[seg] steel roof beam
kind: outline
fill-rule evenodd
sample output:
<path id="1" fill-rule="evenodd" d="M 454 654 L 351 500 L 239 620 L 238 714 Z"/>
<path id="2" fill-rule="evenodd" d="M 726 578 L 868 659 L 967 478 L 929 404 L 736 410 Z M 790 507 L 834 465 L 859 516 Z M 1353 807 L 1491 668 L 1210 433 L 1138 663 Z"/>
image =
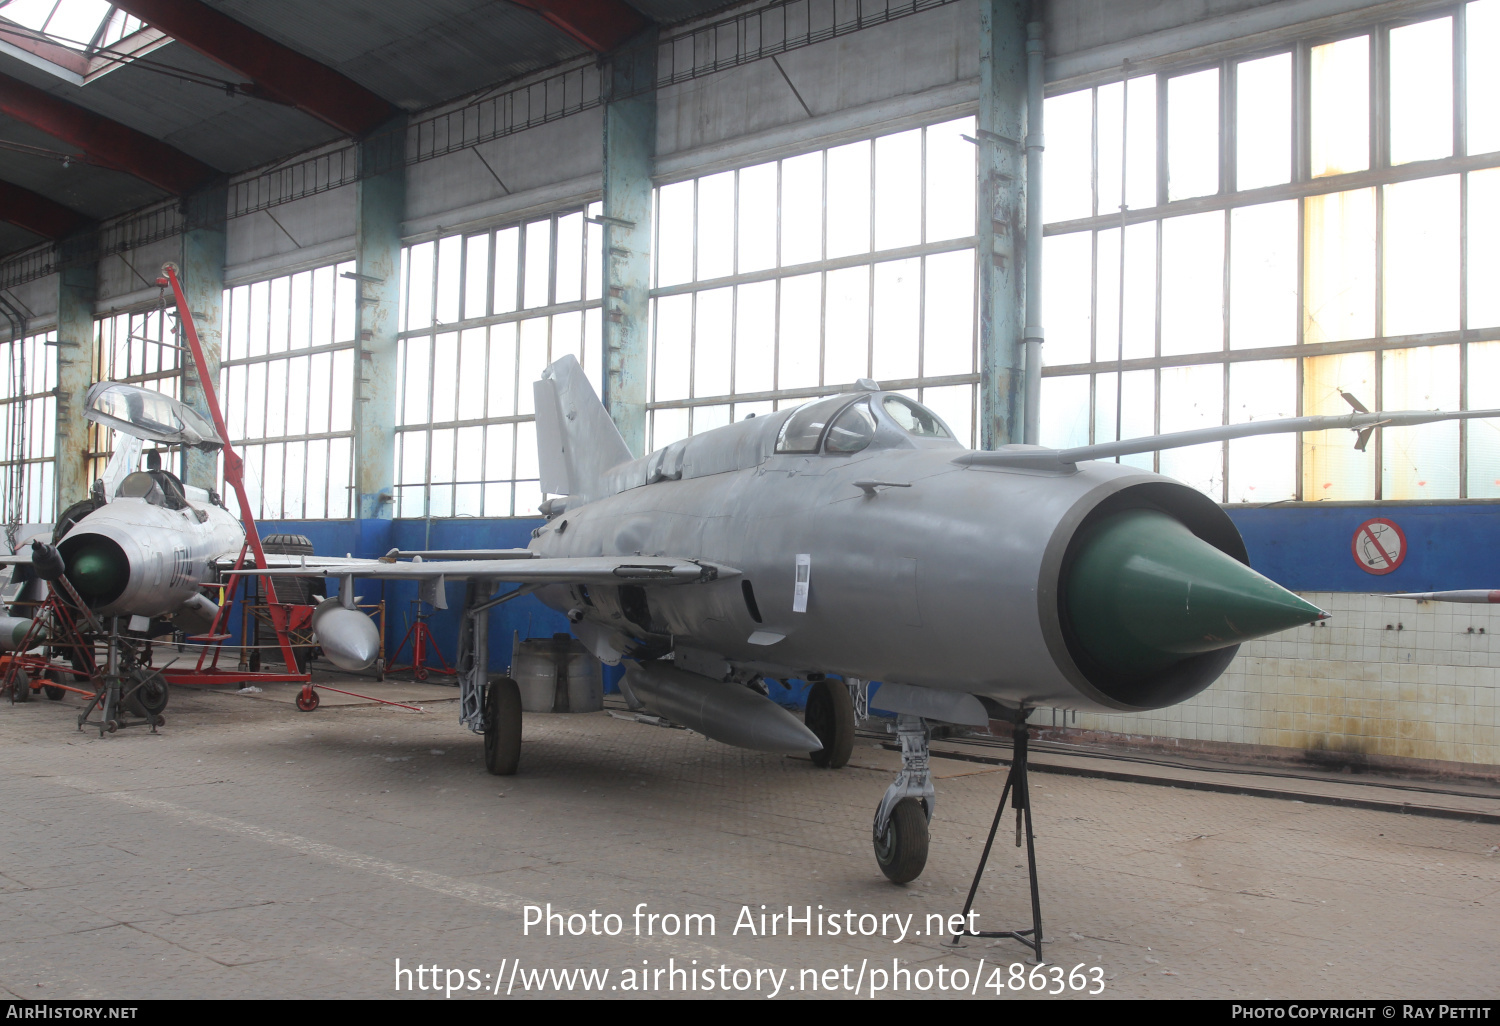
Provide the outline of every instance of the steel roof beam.
<path id="1" fill-rule="evenodd" d="M 512 0 L 516 5 L 532 10 L 575 40 L 592 50 L 601 53 L 612 51 L 651 24 L 647 18 L 621 0 Z"/>
<path id="2" fill-rule="evenodd" d="M 87 224 L 90 219 L 81 213 L 21 186 L 0 180 L 0 221 L 4 221 L 46 238 L 56 240 L 61 239 Z"/>
<path id="3" fill-rule="evenodd" d="M 128 173 L 172 194 L 180 194 L 218 175 L 216 170 L 160 140 L 83 108 L 9 76 L 0 75 L 0 113 L 33 127 L 77 149 L 88 162 Z"/>
<path id="4" fill-rule="evenodd" d="M 115 0 L 116 5 L 199 53 L 245 77 L 267 93 L 353 137 L 360 137 L 390 119 L 397 112 L 390 103 L 334 70 L 274 40 L 196 0 Z"/>

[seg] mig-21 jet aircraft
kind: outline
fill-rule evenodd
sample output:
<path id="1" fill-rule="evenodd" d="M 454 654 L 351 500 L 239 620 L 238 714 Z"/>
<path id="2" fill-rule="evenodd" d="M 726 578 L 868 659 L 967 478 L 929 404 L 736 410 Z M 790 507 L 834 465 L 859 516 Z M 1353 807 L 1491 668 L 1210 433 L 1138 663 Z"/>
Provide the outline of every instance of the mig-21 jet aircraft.
<path id="1" fill-rule="evenodd" d="M 1322 611 L 1249 568 L 1245 544 L 1224 510 L 1201 492 L 1163 476 L 1107 460 L 1124 455 L 1263 433 L 1407 425 L 1452 418 L 1500 416 L 1500 411 L 1370 413 L 1241 424 L 1060 450 L 1024 445 L 972 452 L 931 409 L 866 380 L 847 392 L 707 431 L 635 459 L 573 357 L 563 357 L 535 383 L 538 442 L 546 521 L 525 550 L 389 554 L 384 561 L 287 573 L 384 579 L 417 579 L 436 597 L 446 580 L 516 582 L 568 616 L 578 637 L 605 663 L 629 662 L 621 687 L 631 704 L 727 743 L 767 751 L 810 752 L 820 765 L 839 767 L 849 758 L 855 721 L 850 684 L 879 679 L 878 707 L 897 713 L 904 768 L 876 807 L 872 840 L 881 871 L 898 883 L 916 878 L 925 864 L 935 795 L 928 766 L 928 723 L 985 726 L 994 718 L 1020 724 L 1033 707 L 1140 712 L 1180 703 L 1206 688 L 1227 668 L 1240 643 L 1326 617 Z M 521 709 L 515 681 L 499 677 L 472 704 L 491 773 L 517 771 Z M 805 723 L 764 697 L 764 677 L 812 681 Z"/>

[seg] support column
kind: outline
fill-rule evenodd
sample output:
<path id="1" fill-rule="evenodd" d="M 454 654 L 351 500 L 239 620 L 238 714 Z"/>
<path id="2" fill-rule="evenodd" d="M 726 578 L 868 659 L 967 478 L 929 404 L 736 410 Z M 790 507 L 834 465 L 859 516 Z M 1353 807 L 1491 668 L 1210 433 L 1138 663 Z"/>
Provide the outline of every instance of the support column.
<path id="1" fill-rule="evenodd" d="M 1023 342 L 1026 226 L 1024 216 L 1027 5 L 1026 0 L 980 0 L 980 91 L 977 130 L 978 145 L 977 224 L 979 273 L 980 447 L 986 449 L 1023 441 L 1025 417 L 1025 378 Z"/>
<path id="2" fill-rule="evenodd" d="M 394 482 L 399 280 L 406 192 L 405 157 L 406 125 L 402 115 L 359 145 L 360 176 L 356 184 L 356 274 L 358 339 L 355 364 L 354 459 L 357 496 L 356 515 L 361 520 L 391 519 L 394 508 Z"/>
<path id="3" fill-rule="evenodd" d="M 180 262 L 180 277 L 191 315 L 197 328 L 211 382 L 217 391 L 222 348 L 224 269 L 226 257 L 225 227 L 227 207 L 227 190 L 222 186 L 214 186 L 185 197 L 186 215 Z M 218 489 L 216 454 L 189 449 L 185 452 L 182 465 L 182 480 L 187 484 L 207 489 Z M 193 361 L 187 358 L 183 363 L 183 402 L 210 420 L 211 414 Z"/>
<path id="4" fill-rule="evenodd" d="M 604 223 L 604 403 L 632 453 L 644 455 L 647 436 L 646 410 L 650 358 L 649 294 L 651 263 L 652 176 L 656 136 L 656 30 L 642 34 L 608 64 L 610 97 L 604 108 L 603 197 Z"/>
<path id="5" fill-rule="evenodd" d="M 84 398 L 91 383 L 94 345 L 94 305 L 97 277 L 97 259 L 93 249 L 94 240 L 91 233 L 89 238 L 64 241 L 59 279 L 55 450 L 56 508 L 59 513 L 73 503 L 87 497 L 91 484 L 88 462 L 88 422 L 83 418 Z"/>

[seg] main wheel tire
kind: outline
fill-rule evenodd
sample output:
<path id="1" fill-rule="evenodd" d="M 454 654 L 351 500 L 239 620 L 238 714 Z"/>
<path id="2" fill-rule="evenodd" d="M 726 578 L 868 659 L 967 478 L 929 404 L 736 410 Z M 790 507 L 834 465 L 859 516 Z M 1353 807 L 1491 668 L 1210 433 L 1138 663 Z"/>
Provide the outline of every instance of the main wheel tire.
<path id="1" fill-rule="evenodd" d="M 48 684 L 44 686 L 43 690 L 49 700 L 56 701 L 62 700 L 65 696 L 66 692 L 64 688 Z"/>
<path id="2" fill-rule="evenodd" d="M 843 683 L 824 679 L 814 683 L 808 697 L 805 718 L 806 725 L 823 744 L 823 748 L 810 754 L 811 759 L 817 766 L 836 769 L 846 765 L 852 753 L 855 730 L 855 716 L 853 703 L 847 687 Z"/>
<path id="3" fill-rule="evenodd" d="M 17 666 L 12 683 L 12 701 L 18 703 L 29 702 L 32 696 L 29 677 L 23 669 Z"/>
<path id="4" fill-rule="evenodd" d="M 491 774 L 505 776 L 514 775 L 517 771 L 520 757 L 522 726 L 522 710 L 519 686 L 511 677 L 496 676 L 491 678 L 486 690 L 484 716 L 484 752 L 486 769 Z"/>
<path id="5" fill-rule="evenodd" d="M 875 856 L 883 874 L 893 883 L 904 884 L 918 877 L 924 869 L 929 850 L 929 831 L 927 818 L 920 801 L 914 798 L 904 798 L 898 802 L 892 811 L 884 836 L 874 838 Z"/>

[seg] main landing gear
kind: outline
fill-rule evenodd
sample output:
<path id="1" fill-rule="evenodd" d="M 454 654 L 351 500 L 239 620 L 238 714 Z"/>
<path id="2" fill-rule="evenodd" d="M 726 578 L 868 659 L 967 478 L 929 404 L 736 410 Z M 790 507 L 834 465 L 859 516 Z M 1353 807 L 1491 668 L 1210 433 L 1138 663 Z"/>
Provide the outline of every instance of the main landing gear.
<path id="1" fill-rule="evenodd" d="M 894 883 L 904 884 L 918 877 L 925 866 L 929 849 L 929 825 L 935 806 L 935 791 L 930 773 L 928 732 L 923 718 L 902 713 L 897 719 L 897 732 L 902 746 L 902 769 L 883 797 L 875 813 L 872 836 L 876 860 L 885 876 Z"/>
<path id="2" fill-rule="evenodd" d="M 834 769 L 844 767 L 851 757 L 856 727 L 855 707 L 849 687 L 842 683 L 824 678 L 814 681 L 808 696 L 804 723 L 818 738 L 824 747 L 810 754 L 811 761 L 817 766 Z"/>

